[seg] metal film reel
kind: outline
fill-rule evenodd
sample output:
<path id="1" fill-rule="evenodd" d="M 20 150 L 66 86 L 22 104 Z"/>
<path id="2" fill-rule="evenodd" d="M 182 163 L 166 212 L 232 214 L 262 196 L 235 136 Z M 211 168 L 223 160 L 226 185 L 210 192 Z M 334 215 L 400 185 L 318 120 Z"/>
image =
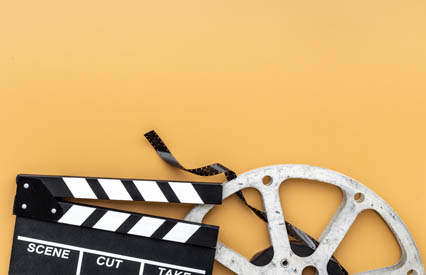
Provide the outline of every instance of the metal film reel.
<path id="1" fill-rule="evenodd" d="M 270 240 L 274 250 L 273 260 L 265 266 L 255 266 L 246 258 L 219 242 L 217 243 L 216 260 L 237 274 L 263 274 L 267 275 L 302 274 L 303 268 L 311 266 L 315 267 L 320 275 L 327 275 L 327 264 L 358 215 L 362 211 L 370 209 L 375 210 L 384 220 L 392 231 L 401 248 L 401 257 L 398 263 L 393 266 L 359 273 L 365 275 L 376 275 L 380 274 L 393 275 L 425 275 L 425 270 L 419 252 L 413 239 L 408 230 L 400 218 L 388 204 L 376 194 L 365 186 L 350 178 L 339 173 L 326 169 L 304 165 L 276 165 L 257 169 L 247 172 L 223 184 L 223 200 L 240 190 L 251 187 L 256 189 L 260 192 L 267 217 Z M 343 197 L 341 205 L 319 238 L 320 245 L 311 256 L 301 257 L 292 252 L 285 224 L 285 218 L 282 212 L 279 190 L 281 183 L 288 179 L 303 179 L 314 180 L 334 185 L 342 190 Z M 184 219 L 195 222 L 201 222 L 205 216 L 214 206 L 210 205 L 201 205 L 193 208 Z M 270 185 L 263 185 L 262 180 L 266 175 L 272 178 Z"/>

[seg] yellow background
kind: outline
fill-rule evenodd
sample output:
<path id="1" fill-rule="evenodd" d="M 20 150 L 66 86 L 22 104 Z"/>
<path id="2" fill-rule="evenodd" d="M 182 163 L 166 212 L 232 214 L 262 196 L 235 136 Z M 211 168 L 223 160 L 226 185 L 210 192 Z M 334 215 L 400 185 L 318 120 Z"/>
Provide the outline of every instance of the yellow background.
<path id="1" fill-rule="evenodd" d="M 67 175 L 194 180 L 202 179 L 173 169 L 161 161 L 143 137 L 144 132 L 155 128 L 185 166 L 194 167 L 218 161 L 240 172 L 267 165 L 290 163 L 304 163 L 333 169 L 357 179 L 383 197 L 403 219 L 416 241 L 422 256 L 426 256 L 425 188 L 426 184 L 426 2 L 418 0 L 396 1 L 382 0 L 336 1 L 239 1 L 235 0 L 217 1 L 4 1 L 0 2 L 0 226 L 0 274 L 7 274 L 14 222 L 12 207 L 16 173 L 63 174 Z M 335 255 L 351 273 L 395 263 L 399 255 L 398 248 L 386 227 L 374 213 L 363 213 Z M 339 191 L 317 183 L 292 181 L 281 189 L 286 218 L 317 238 L 339 203 Z M 222 225 L 220 239 L 247 257 L 268 246 L 266 227 L 234 198 L 207 217 L 207 222 Z M 104 204 L 118 208 L 182 218 L 191 207 L 154 205 L 142 203 Z M 260 208 L 260 200 L 254 191 L 247 191 L 249 199 Z M 231 274 L 217 263 L 214 274 Z M 207 180 L 222 181 L 222 176 Z"/>

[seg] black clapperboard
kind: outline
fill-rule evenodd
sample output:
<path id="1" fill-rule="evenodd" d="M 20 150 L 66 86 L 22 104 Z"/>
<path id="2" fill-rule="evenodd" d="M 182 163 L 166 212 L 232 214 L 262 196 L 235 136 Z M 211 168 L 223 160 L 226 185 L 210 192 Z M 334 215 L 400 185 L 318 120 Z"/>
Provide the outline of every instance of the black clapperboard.
<path id="1" fill-rule="evenodd" d="M 212 274 L 215 251 L 219 228 L 215 226 L 92 206 L 70 202 L 63 199 L 70 198 L 156 202 L 173 203 L 220 204 L 222 200 L 222 185 L 211 183 L 99 178 L 52 176 L 28 175 L 17 175 L 17 189 L 14 206 L 16 220 L 9 274 L 14 275 L 102 275 L 113 274 L 146 275 L 185 275 Z"/>

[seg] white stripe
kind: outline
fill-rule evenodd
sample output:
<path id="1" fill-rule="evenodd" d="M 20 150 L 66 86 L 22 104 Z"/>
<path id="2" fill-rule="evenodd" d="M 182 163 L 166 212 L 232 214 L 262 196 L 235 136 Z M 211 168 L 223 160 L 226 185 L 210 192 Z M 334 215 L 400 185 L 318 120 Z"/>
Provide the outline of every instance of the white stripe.
<path id="1" fill-rule="evenodd" d="M 140 266 L 139 275 L 143 275 L 144 271 L 144 267 L 145 263 L 141 262 Z"/>
<path id="2" fill-rule="evenodd" d="M 133 226 L 133 228 L 127 233 L 134 235 L 149 237 L 166 221 L 162 219 L 161 219 L 144 216 Z"/>
<path id="3" fill-rule="evenodd" d="M 172 241 L 185 243 L 200 227 L 199 225 L 190 224 L 184 223 L 177 223 L 163 238 L 163 240 L 167 240 Z"/>
<path id="4" fill-rule="evenodd" d="M 191 183 L 183 182 L 169 182 L 170 187 L 172 188 L 181 203 L 189 203 L 202 204 L 204 203 Z"/>
<path id="5" fill-rule="evenodd" d="M 68 177 L 64 177 L 62 178 L 67 186 L 71 192 L 74 198 L 91 199 L 97 199 L 97 198 L 93 191 L 90 187 L 88 183 L 85 178 Z"/>
<path id="6" fill-rule="evenodd" d="M 121 180 L 115 179 L 98 179 L 99 182 L 110 200 L 132 200 L 131 196 L 129 194 L 125 188 Z"/>
<path id="7" fill-rule="evenodd" d="M 105 230 L 110 231 L 116 231 L 124 222 L 130 215 L 130 214 L 113 211 L 107 211 L 102 217 L 93 227 L 93 228 Z"/>
<path id="8" fill-rule="evenodd" d="M 74 205 L 70 207 L 70 208 L 58 221 L 59 223 L 63 223 L 67 224 L 80 226 L 95 210 L 96 209 L 91 207 L 87 207 L 76 205 Z"/>
<path id="9" fill-rule="evenodd" d="M 81 251 L 80 250 L 78 259 L 77 268 L 76 275 L 80 275 L 81 271 L 82 262 L 83 254 L 85 252 Z"/>
<path id="10" fill-rule="evenodd" d="M 135 180 L 133 181 L 138 190 L 141 194 L 145 201 L 158 202 L 168 202 L 167 198 L 166 198 L 156 182 L 154 181 L 145 181 Z"/>

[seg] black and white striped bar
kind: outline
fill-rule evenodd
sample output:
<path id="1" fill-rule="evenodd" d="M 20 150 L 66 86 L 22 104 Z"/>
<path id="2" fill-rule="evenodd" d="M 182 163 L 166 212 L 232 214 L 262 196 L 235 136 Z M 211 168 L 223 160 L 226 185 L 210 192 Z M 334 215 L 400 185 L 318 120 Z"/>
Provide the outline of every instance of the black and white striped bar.
<path id="1" fill-rule="evenodd" d="M 45 220 L 65 224 L 90 228 L 156 239 L 193 245 L 208 247 L 216 247 L 219 227 L 215 226 L 190 222 L 185 221 L 154 216 L 114 210 L 64 202 L 58 202 L 61 210 L 54 214 L 50 217 L 44 218 Z"/>
<path id="2" fill-rule="evenodd" d="M 91 199 L 134 201 L 161 202 L 170 203 L 214 204 L 221 204 L 222 200 L 222 185 L 218 183 L 192 182 L 167 181 L 106 178 L 82 177 L 53 176 L 37 175 L 17 175 L 17 184 L 34 183 L 44 185 L 53 197 L 68 198 Z"/>

